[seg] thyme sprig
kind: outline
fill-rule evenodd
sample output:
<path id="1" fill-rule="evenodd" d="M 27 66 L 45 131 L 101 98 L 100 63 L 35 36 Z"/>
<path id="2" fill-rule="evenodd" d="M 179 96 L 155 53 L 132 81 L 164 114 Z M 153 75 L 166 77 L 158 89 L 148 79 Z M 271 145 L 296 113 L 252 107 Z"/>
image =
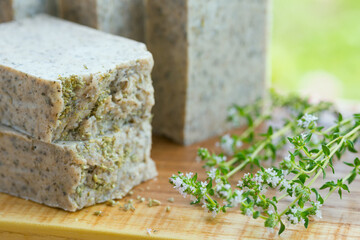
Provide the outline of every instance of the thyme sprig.
<path id="1" fill-rule="evenodd" d="M 198 157 L 205 162 L 204 167 L 218 167 L 223 175 L 228 178 L 248 165 L 260 167 L 260 162 L 270 159 L 275 160 L 277 155 L 277 150 L 280 150 L 287 142 L 286 134 L 297 134 L 303 130 L 303 128 L 307 128 L 313 132 L 320 132 L 321 128 L 317 127 L 315 122 L 318 118 L 310 114 L 317 113 L 327 110 L 331 107 L 331 104 L 326 102 L 321 102 L 313 106 L 304 99 L 296 98 L 292 96 L 287 99 L 277 100 L 280 98 L 277 94 L 275 99 L 273 96 L 274 107 L 270 109 L 273 111 L 275 107 L 289 108 L 294 116 L 295 120 L 286 119 L 283 127 L 279 129 L 274 129 L 271 125 L 266 132 L 261 135 L 261 139 L 257 141 L 253 139 L 256 131 L 252 128 L 257 124 L 253 124 L 240 135 L 226 135 L 222 137 L 219 144 L 224 151 L 224 153 L 218 154 L 211 154 L 209 150 L 201 147 L 198 151 Z M 258 120 L 252 121 L 251 113 L 241 109 L 247 109 L 247 107 L 241 108 L 237 107 L 239 115 L 248 119 L 248 123 L 259 122 Z M 256 114 L 261 121 L 270 120 L 271 116 L 266 113 L 261 115 L 258 115 L 256 110 Z M 244 140 L 246 142 L 251 142 L 251 147 L 240 149 Z M 227 161 L 227 155 L 232 155 L 233 157 Z M 298 101 L 299 102 L 303 103 L 302 107 L 297 106 Z M 299 111 L 303 111 L 305 114 Z"/>
<path id="2" fill-rule="evenodd" d="M 348 175 L 336 181 L 328 181 L 319 188 L 313 186 L 320 176 L 326 177 L 326 171 L 329 167 L 335 174 L 333 163 L 335 157 L 340 159 L 346 151 L 356 152 L 354 143 L 360 135 L 360 115 L 356 114 L 348 119 L 344 119 L 340 113 L 334 125 L 326 128 L 317 124 L 317 118 L 314 114 L 329 108 L 329 104 L 321 103 L 316 105 L 303 104 L 307 107 L 298 108 L 303 112 L 298 112 L 292 108 L 292 114 L 293 120 L 287 119 L 283 127 L 275 130 L 270 126 L 266 132 L 261 135 L 259 140 L 256 136 L 254 126 L 272 118 L 267 114 L 262 115 L 256 110 L 254 114 L 247 110 L 240 111 L 241 115 L 247 114 L 246 119 L 250 122 L 257 123 L 250 126 L 251 130 L 244 131 L 243 135 L 224 136 L 221 141 L 228 141 L 232 144 L 226 145 L 234 157 L 227 161 L 227 157 L 224 153 L 214 154 L 204 148 L 199 149 L 198 156 L 205 161 L 207 177 L 205 181 L 198 181 L 198 174 L 180 172 L 170 178 L 170 183 L 185 197 L 190 194 L 192 200 L 191 204 L 202 204 L 203 208 L 211 212 L 214 217 L 220 212 L 225 212 L 231 208 L 238 207 L 243 215 L 264 219 L 264 226 L 270 229 L 279 228 L 279 235 L 285 230 L 285 221 L 294 224 L 302 223 L 307 229 L 309 223 L 309 219 L 314 217 L 321 218 L 321 207 L 331 194 L 337 191 L 341 199 L 343 191 L 349 191 L 348 185 L 360 174 L 360 161 L 357 157 L 353 163 L 344 163 L 353 168 Z M 278 151 L 284 148 L 286 141 L 291 147 L 289 153 L 278 165 L 278 167 L 264 168 L 262 162 L 270 158 L 274 159 L 279 156 Z M 257 166 L 261 169 L 254 173 L 246 173 L 238 182 L 236 188 L 231 185 L 230 180 L 235 174 L 248 165 Z M 285 198 L 292 198 L 291 203 L 281 210 L 278 203 Z M 244 140 L 252 145 L 246 148 L 239 148 Z M 329 192 L 323 197 L 322 191 L 327 188 Z M 287 101 L 286 107 L 291 107 L 291 101 Z M 258 120 L 253 121 L 252 116 L 256 116 Z"/>

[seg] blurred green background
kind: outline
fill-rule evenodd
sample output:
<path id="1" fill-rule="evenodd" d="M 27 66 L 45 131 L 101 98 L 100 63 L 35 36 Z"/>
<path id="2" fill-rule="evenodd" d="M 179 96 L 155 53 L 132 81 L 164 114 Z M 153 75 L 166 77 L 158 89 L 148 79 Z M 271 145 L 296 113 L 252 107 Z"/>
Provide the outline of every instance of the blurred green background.
<path id="1" fill-rule="evenodd" d="M 360 0 L 273 0 L 273 33 L 271 53 L 272 63 L 272 86 L 284 92 L 303 92 L 316 98 L 318 94 L 325 98 L 340 98 L 360 100 Z"/>

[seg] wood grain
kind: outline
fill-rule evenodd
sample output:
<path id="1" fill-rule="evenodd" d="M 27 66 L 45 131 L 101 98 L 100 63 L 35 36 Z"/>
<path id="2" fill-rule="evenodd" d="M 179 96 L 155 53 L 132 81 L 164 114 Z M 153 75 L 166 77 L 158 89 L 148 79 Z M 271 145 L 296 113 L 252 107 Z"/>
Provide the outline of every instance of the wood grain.
<path id="1" fill-rule="evenodd" d="M 280 238 L 274 233 L 268 232 L 263 226 L 263 220 L 254 220 L 242 215 L 236 210 L 220 215 L 214 219 L 200 207 L 190 206 L 189 199 L 182 198 L 172 187 L 168 182 L 168 178 L 179 170 L 183 171 L 202 172 L 201 164 L 195 161 L 196 151 L 199 146 L 210 147 L 215 149 L 214 144 L 217 139 L 212 139 L 199 144 L 185 147 L 174 144 L 163 138 L 155 137 L 152 153 L 153 158 L 157 164 L 159 176 L 155 179 L 142 184 L 134 189 L 134 194 L 120 201 L 121 204 L 130 199 L 134 199 L 136 210 L 125 212 L 116 206 L 112 207 L 101 204 L 73 213 L 51 208 L 4 194 L 0 194 L 0 239 L 33 239 L 45 240 L 84 239 L 88 240 L 97 239 L 142 239 L 146 238 L 163 239 L 263 239 L 268 238 L 291 239 L 360 239 L 360 179 L 356 180 L 351 186 L 351 195 L 345 193 L 342 201 L 334 194 L 323 207 L 323 219 L 310 222 L 308 230 L 301 226 L 290 226 Z M 137 195 L 158 199 L 162 202 L 162 206 L 150 207 L 135 200 Z M 333 179 L 346 175 L 350 169 L 340 162 L 335 165 L 338 176 L 333 176 L 329 171 L 328 176 Z M 157 231 L 150 236 L 146 232 L 147 227 Z M 103 211 L 102 216 L 94 216 L 93 213 L 99 210 Z M 166 202 L 169 197 L 175 197 L 175 203 Z M 170 212 L 165 211 L 166 206 L 172 207 Z"/>

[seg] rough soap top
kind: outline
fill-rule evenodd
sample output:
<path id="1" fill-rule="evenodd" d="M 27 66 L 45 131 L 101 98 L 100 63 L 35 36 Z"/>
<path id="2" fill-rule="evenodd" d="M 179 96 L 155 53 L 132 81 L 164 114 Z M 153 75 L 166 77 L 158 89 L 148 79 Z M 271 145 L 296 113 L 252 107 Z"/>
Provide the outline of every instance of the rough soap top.
<path id="1" fill-rule="evenodd" d="M 133 64 L 136 60 L 152 58 L 151 54 L 146 50 L 146 46 L 142 43 L 105 33 L 83 26 L 45 15 L 39 15 L 34 17 L 15 22 L 0 24 L 0 67 L 1 65 L 41 78 L 51 80 L 56 80 L 59 76 L 66 77 L 72 75 L 86 75 L 93 73 L 104 72 L 116 66 Z"/>

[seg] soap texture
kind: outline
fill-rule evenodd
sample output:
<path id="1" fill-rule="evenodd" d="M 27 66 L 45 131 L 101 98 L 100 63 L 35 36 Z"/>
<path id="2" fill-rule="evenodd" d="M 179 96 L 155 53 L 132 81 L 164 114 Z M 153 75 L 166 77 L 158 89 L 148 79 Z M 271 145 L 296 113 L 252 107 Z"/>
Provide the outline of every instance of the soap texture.
<path id="1" fill-rule="evenodd" d="M 16 130 L 34 138 L 46 142 L 53 142 L 59 140 L 87 140 L 115 132 L 120 128 L 128 124 L 135 124 L 147 120 L 151 117 L 151 109 L 154 104 L 152 81 L 150 76 L 153 65 L 153 59 L 151 54 L 142 43 L 105 33 L 80 25 L 44 15 L 40 15 L 35 17 L 14 22 L 0 24 L 0 123 L 11 127 Z"/>
<path id="2" fill-rule="evenodd" d="M 228 108 L 233 104 L 246 105 L 263 96 L 265 92 L 267 70 L 266 65 L 268 30 L 268 0 L 147 0 L 146 5 L 146 21 L 145 28 L 146 44 L 154 56 L 155 62 L 153 76 L 156 106 L 154 108 L 154 131 L 167 136 L 180 143 L 190 144 L 224 132 L 232 126 L 226 122 Z"/>
<path id="3" fill-rule="evenodd" d="M 85 25 L 91 27 L 96 28 L 102 31 L 118 35 L 143 42 L 144 40 L 144 0 L 76 0 L 78 1 L 70 0 L 59 0 L 59 14 L 62 18 Z"/>
<path id="4" fill-rule="evenodd" d="M 135 126 L 128 125 L 122 128 L 122 131 L 87 141 L 60 141 L 56 143 L 47 143 L 36 140 L 4 126 L 0 126 L 0 191 L 26 199 L 45 204 L 49 206 L 61 208 L 68 211 L 75 211 L 84 207 L 114 199 L 120 199 L 134 186 L 157 175 L 154 162 L 150 159 L 151 137 L 151 124 L 146 121 Z"/>

